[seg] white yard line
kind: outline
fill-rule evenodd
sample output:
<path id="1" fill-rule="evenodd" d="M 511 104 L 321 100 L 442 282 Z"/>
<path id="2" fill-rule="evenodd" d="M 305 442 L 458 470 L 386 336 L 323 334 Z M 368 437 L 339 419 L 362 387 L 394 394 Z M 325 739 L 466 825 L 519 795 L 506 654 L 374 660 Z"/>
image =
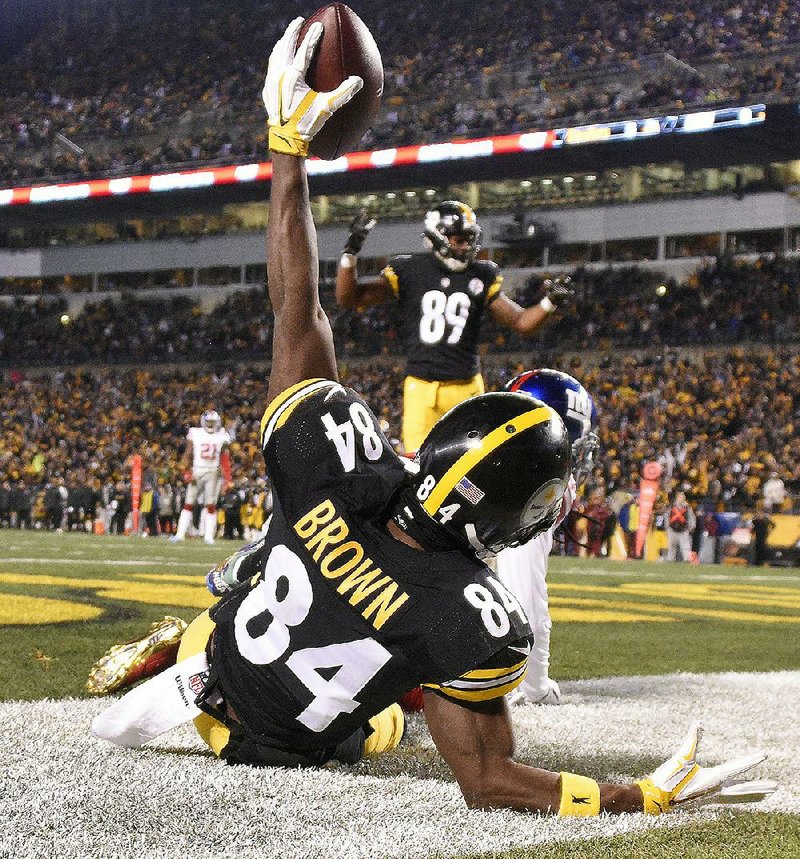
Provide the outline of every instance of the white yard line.
<path id="1" fill-rule="evenodd" d="M 106 703 L 95 699 L 0 704 L 0 741 L 4 749 L 0 794 L 8 799 L 0 819 L 0 856 L 118 857 L 280 859 L 387 859 L 393 857 L 457 856 L 573 839 L 587 839 L 714 818 L 714 810 L 647 818 L 640 815 L 582 820 L 541 819 L 508 812 L 467 811 L 454 784 L 447 780 L 420 717 L 415 717 L 401 751 L 349 770 L 291 771 L 228 767 L 208 755 L 190 728 L 178 729 L 142 751 L 122 750 L 89 736 L 89 721 Z M 600 778 L 630 779 L 668 756 L 692 720 L 701 718 L 707 730 L 700 757 L 710 763 L 748 750 L 763 749 L 771 757 L 755 774 L 780 780 L 782 788 L 760 807 L 763 811 L 800 813 L 800 729 L 796 715 L 800 708 L 800 672 L 615 678 L 563 683 L 567 703 L 561 707 L 526 707 L 513 710 L 521 759 L 557 767 L 560 760 L 577 769 L 582 762 Z"/>

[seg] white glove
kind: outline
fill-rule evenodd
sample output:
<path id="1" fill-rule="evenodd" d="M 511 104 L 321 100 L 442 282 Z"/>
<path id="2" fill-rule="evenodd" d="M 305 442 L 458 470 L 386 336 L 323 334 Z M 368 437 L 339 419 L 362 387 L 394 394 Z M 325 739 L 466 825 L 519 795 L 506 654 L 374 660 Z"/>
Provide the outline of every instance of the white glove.
<path id="1" fill-rule="evenodd" d="M 739 803 L 760 801 L 778 789 L 775 781 L 746 781 L 739 777 L 763 761 L 766 756 L 760 753 L 753 753 L 713 767 L 702 767 L 696 763 L 697 746 L 702 735 L 702 727 L 698 724 L 693 724 L 677 752 L 648 777 L 638 782 L 644 797 L 644 812 L 650 814 L 659 814 L 688 803 L 695 805 L 707 803 Z"/>
<path id="2" fill-rule="evenodd" d="M 298 17 L 290 23 L 280 40 L 275 44 L 269 59 L 268 70 L 262 96 L 268 114 L 269 134 L 269 147 L 271 151 L 305 157 L 308 153 L 309 142 L 334 112 L 348 102 L 363 87 L 363 80 L 356 76 L 350 76 L 331 92 L 317 93 L 306 84 L 305 77 L 317 44 L 323 33 L 323 26 L 319 21 L 312 24 L 299 48 L 295 48 L 297 37 L 305 19 Z"/>
<path id="3" fill-rule="evenodd" d="M 526 687 L 523 690 L 524 682 L 507 695 L 507 702 L 510 707 L 522 706 L 531 704 L 538 705 L 560 705 L 562 701 L 560 687 L 556 681 L 546 676 L 535 691 Z"/>
<path id="4" fill-rule="evenodd" d="M 532 703 L 538 705 L 552 705 L 557 706 L 562 703 L 562 694 L 558 683 L 547 676 L 542 685 L 542 694 L 536 698 L 528 698 Z"/>

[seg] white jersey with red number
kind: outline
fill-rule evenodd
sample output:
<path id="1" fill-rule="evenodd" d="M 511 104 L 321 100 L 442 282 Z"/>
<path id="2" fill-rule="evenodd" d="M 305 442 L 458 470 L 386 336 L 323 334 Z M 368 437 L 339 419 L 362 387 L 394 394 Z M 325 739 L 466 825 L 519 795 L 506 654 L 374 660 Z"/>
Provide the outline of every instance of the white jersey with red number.
<path id="1" fill-rule="evenodd" d="M 187 439 L 192 443 L 193 459 L 193 472 L 217 471 L 220 466 L 220 457 L 223 449 L 230 444 L 230 436 L 226 429 L 221 429 L 215 432 L 209 432 L 201 427 L 191 427 L 187 434 Z"/>
<path id="2" fill-rule="evenodd" d="M 496 558 L 498 576 L 503 584 L 515 595 L 527 616 L 534 635 L 534 644 L 528 660 L 527 674 L 520 687 L 530 700 L 536 700 L 546 693 L 549 667 L 549 647 L 551 623 L 549 612 L 546 580 L 548 559 L 554 540 L 554 533 L 573 506 L 577 492 L 574 477 L 570 478 L 558 518 L 552 528 L 523 545 L 502 550 Z"/>

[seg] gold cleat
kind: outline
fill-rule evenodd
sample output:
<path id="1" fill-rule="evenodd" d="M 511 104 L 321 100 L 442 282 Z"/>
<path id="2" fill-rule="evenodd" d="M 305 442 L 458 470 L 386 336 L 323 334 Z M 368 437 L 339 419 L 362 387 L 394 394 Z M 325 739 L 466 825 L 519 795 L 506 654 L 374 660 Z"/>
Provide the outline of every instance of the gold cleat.
<path id="1" fill-rule="evenodd" d="M 153 624 L 145 636 L 127 643 L 111 647 L 92 667 L 85 685 L 86 689 L 90 694 L 101 695 L 118 691 L 155 674 L 175 663 L 181 638 L 188 625 L 182 619 L 167 615 L 164 619 Z"/>

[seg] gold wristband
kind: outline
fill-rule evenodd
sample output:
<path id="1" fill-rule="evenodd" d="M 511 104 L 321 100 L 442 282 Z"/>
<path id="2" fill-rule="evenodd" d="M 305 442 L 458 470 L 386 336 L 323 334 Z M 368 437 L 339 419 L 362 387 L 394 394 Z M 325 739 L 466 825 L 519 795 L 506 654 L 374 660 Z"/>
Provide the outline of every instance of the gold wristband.
<path id="1" fill-rule="evenodd" d="M 561 798 L 558 812 L 559 816 L 597 816 L 600 811 L 600 791 L 599 784 L 591 778 L 567 772 L 561 772 Z"/>
<path id="2" fill-rule="evenodd" d="M 308 142 L 290 135 L 283 130 L 282 127 L 270 125 L 268 144 L 270 151 L 301 157 L 306 157 L 308 154 Z"/>
<path id="3" fill-rule="evenodd" d="M 651 815 L 658 815 L 670 810 L 669 793 L 657 787 L 651 779 L 647 778 L 636 782 L 643 794 L 643 813 Z"/>

